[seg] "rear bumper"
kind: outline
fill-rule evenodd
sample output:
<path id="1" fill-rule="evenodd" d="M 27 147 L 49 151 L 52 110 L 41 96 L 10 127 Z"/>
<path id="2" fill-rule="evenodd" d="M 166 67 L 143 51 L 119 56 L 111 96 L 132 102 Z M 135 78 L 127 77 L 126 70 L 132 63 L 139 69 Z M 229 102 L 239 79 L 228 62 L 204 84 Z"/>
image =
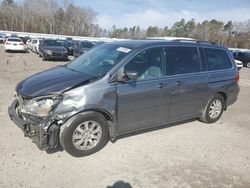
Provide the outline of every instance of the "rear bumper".
<path id="1" fill-rule="evenodd" d="M 5 50 L 12 51 L 24 51 L 22 52 L 26 51 L 26 48 L 23 46 L 19 46 L 21 45 L 17 46 L 11 45 L 12 46 L 8 45 L 5 45 Z"/>
<path id="2" fill-rule="evenodd" d="M 28 137 L 36 144 L 39 149 L 44 150 L 55 148 L 57 148 L 57 147 L 59 143 L 58 139 L 59 133 L 59 127 L 52 118 L 47 120 L 39 121 L 40 120 L 35 121 L 30 119 L 23 120 L 18 114 L 16 110 L 18 104 L 17 100 L 15 100 L 8 109 L 8 112 L 11 120 L 23 131 L 24 135 Z"/>

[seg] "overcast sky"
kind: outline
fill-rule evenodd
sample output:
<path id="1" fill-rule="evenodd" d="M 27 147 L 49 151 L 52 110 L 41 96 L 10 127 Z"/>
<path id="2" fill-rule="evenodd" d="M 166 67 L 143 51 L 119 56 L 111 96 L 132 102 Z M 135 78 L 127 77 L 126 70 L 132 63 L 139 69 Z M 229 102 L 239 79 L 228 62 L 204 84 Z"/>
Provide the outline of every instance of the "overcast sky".
<path id="1" fill-rule="evenodd" d="M 77 5 L 91 7 L 97 14 L 97 23 L 103 28 L 110 29 L 114 24 L 118 27 L 130 27 L 136 25 L 146 28 L 151 25 L 157 25 L 161 27 L 169 26 L 170 27 L 177 21 L 184 17 L 186 20 L 194 18 L 197 21 L 209 20 L 214 18 L 225 22 L 230 20 L 235 21 L 245 21 L 250 18 L 250 0 L 73 0 Z"/>

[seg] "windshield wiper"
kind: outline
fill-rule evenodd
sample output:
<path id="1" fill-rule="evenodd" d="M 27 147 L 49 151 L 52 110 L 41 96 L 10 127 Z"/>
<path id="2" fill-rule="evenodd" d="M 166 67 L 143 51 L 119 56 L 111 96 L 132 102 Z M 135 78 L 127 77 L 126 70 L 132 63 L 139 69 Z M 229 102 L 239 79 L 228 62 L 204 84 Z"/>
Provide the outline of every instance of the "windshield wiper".
<path id="1" fill-rule="evenodd" d="M 67 66 L 68 65 L 66 65 L 61 66 L 64 67 L 69 70 L 76 72 L 80 72 L 76 70 Z"/>

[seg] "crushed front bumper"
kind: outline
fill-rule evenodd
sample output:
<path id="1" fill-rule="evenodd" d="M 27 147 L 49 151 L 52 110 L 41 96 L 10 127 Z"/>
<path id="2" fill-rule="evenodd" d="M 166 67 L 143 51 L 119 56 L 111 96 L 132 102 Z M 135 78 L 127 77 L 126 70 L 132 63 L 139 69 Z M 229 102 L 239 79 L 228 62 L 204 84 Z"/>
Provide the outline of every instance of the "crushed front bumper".
<path id="1" fill-rule="evenodd" d="M 42 150 L 46 150 L 50 149 L 57 148 L 59 144 L 59 126 L 56 122 L 56 120 L 53 116 L 47 119 L 43 119 L 32 116 L 23 118 L 18 113 L 16 109 L 17 109 L 18 105 L 19 105 L 17 100 L 15 100 L 8 109 L 8 112 L 11 119 L 24 133 L 24 135 L 32 139 L 32 141 L 36 144 L 38 148 Z"/>

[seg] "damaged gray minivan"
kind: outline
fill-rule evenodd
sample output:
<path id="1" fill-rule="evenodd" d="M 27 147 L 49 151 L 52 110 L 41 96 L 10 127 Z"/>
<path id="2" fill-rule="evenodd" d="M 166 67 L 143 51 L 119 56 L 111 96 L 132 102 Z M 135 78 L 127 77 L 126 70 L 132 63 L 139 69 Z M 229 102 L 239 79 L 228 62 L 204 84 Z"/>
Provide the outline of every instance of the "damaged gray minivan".
<path id="1" fill-rule="evenodd" d="M 62 146 L 70 155 L 78 157 L 93 154 L 105 146 L 109 140 L 114 140 L 120 135 L 127 133 L 163 125 L 188 119 L 197 118 L 206 123 L 212 123 L 218 120 L 225 109 L 236 101 L 239 91 L 239 74 L 233 58 L 227 49 L 219 45 L 196 41 L 129 40 L 104 44 L 94 48 L 68 64 L 56 67 L 36 74 L 20 82 L 16 87 L 16 98 L 9 108 L 9 116 L 15 124 L 23 130 L 24 134 L 32 139 L 40 149 L 46 150 Z"/>

